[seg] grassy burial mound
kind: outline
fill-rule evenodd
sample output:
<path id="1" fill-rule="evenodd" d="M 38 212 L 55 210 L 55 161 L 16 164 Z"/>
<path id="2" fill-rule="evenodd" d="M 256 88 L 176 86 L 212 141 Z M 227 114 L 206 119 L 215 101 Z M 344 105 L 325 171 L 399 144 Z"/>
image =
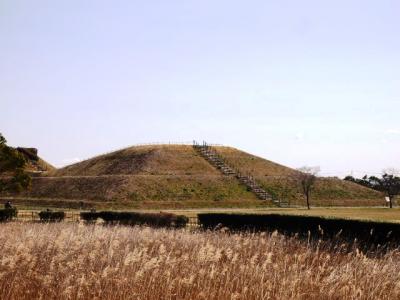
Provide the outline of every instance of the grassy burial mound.
<path id="1" fill-rule="evenodd" d="M 277 198 L 288 199 L 291 204 L 300 205 L 304 205 L 304 199 L 297 182 L 292 177 L 298 171 L 254 155 L 229 147 L 215 147 L 216 151 L 225 158 L 228 163 L 246 174 L 252 174 L 264 189 Z M 311 204 L 321 206 L 359 206 L 384 205 L 384 197 L 382 193 L 373 190 L 335 177 L 318 177 L 316 184 L 311 196 Z"/>
<path id="2" fill-rule="evenodd" d="M 33 178 L 32 189 L 24 194 L 30 200 L 21 199 L 20 204 L 29 205 L 29 203 L 54 205 L 56 198 L 59 205 L 74 208 L 78 208 L 83 201 L 84 207 L 113 208 L 117 209 L 128 208 L 161 208 L 166 209 L 170 208 L 207 207 L 261 207 L 269 204 L 259 200 L 242 186 L 233 178 L 221 176 L 216 176 L 154 175 L 112 175 L 108 176 L 41 177 Z M 14 198 L 14 202 L 19 200 Z"/>
<path id="3" fill-rule="evenodd" d="M 57 170 L 51 173 L 52 176 L 90 176 L 113 175 L 220 175 L 220 173 L 196 153 L 190 145 L 153 145 L 151 146 L 137 146 L 131 147 L 95 157 Z"/>
<path id="4" fill-rule="evenodd" d="M 271 205 L 259 200 L 233 177 L 224 176 L 197 153 L 192 146 L 180 145 L 158 145 L 154 146 L 140 146 L 132 147 L 95 157 L 60 169 L 54 170 L 40 177 L 33 178 L 31 189 L 18 197 L 14 202 L 26 205 L 30 203 L 37 205 L 54 205 L 56 199 L 59 205 L 69 207 L 79 207 L 82 201 L 85 207 L 114 208 L 151 208 L 224 207 L 263 207 Z"/>
<path id="5" fill-rule="evenodd" d="M 131 147 L 95 157 L 63 168 L 50 170 L 32 179 L 32 188 L 14 198 L 13 202 L 28 205 L 56 205 L 68 207 L 79 207 L 83 203 L 85 207 L 111 208 L 146 208 L 165 209 L 169 208 L 252 207 L 267 207 L 273 205 L 269 202 L 260 200 L 233 176 L 225 176 L 207 161 L 189 145 L 152 145 Z M 278 198 L 289 199 L 292 204 L 305 204 L 299 188 L 290 178 L 296 171 L 292 169 L 229 147 L 215 147 L 218 153 L 222 155 L 228 163 L 242 172 L 252 174 L 263 187 L 263 188 Z M 319 178 L 311 201 L 312 205 L 334 205 L 357 206 L 382 205 L 382 194 L 353 183 L 334 178 Z M 3 196 L 17 196 L 9 194 Z"/>

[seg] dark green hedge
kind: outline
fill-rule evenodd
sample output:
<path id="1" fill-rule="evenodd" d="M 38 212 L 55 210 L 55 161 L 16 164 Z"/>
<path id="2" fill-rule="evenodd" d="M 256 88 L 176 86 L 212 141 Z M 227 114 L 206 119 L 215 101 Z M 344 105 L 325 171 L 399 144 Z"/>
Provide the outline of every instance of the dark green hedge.
<path id="1" fill-rule="evenodd" d="M 213 229 L 220 226 L 233 230 L 266 231 L 272 231 L 277 230 L 282 233 L 291 235 L 296 234 L 303 237 L 308 237 L 308 236 L 326 239 L 338 238 L 352 241 L 356 238 L 359 243 L 366 245 L 400 245 L 400 224 L 394 223 L 387 223 L 368 221 L 340 219 L 331 219 L 319 217 L 267 214 L 263 215 L 253 214 L 198 214 L 199 225 L 206 229 Z"/>
<path id="2" fill-rule="evenodd" d="M 65 213 L 62 211 L 55 211 L 57 212 L 49 211 L 41 211 L 39 214 L 40 219 L 41 221 L 52 222 L 59 222 L 65 219 Z"/>
<path id="3" fill-rule="evenodd" d="M 5 209 L 0 209 L 0 222 L 9 221 L 13 219 L 13 218 L 17 216 L 17 209 L 15 208 L 7 208 Z"/>
<path id="4" fill-rule="evenodd" d="M 81 212 L 80 214 L 80 218 L 85 221 L 88 222 L 94 222 L 100 217 L 100 213 L 98 212 Z"/>
<path id="5" fill-rule="evenodd" d="M 169 213 L 150 213 L 128 212 L 104 211 L 100 212 L 89 212 L 81 213 L 81 219 L 88 221 L 94 221 L 98 218 L 103 219 L 106 224 L 136 225 L 144 225 L 154 227 L 167 227 L 178 228 L 185 227 L 188 222 L 188 217 L 181 215 L 177 215 Z"/>

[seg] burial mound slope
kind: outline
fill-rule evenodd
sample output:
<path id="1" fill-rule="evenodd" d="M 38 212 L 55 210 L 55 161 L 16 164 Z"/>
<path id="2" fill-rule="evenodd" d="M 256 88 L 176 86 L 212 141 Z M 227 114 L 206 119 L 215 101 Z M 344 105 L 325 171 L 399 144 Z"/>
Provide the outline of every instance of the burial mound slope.
<path id="1" fill-rule="evenodd" d="M 247 207 L 264 207 L 274 205 L 271 201 L 261 200 L 247 187 L 239 182 L 236 177 L 224 175 L 199 154 L 191 145 L 152 145 L 131 147 L 102 155 L 58 169 L 49 168 L 47 172 L 33 178 L 31 189 L 18 195 L 1 195 L 5 197 L 13 197 L 14 202 L 29 205 L 47 205 L 68 207 L 129 208 L 170 208 Z M 230 165 L 246 174 L 251 174 L 261 187 L 276 198 L 286 199 L 290 204 L 303 205 L 304 201 L 299 188 L 290 178 L 296 171 L 292 169 L 230 147 L 214 147 L 215 151 Z M 335 178 L 319 178 L 312 196 L 312 205 L 336 205 L 355 206 L 382 205 L 382 195 L 370 189 Z"/>

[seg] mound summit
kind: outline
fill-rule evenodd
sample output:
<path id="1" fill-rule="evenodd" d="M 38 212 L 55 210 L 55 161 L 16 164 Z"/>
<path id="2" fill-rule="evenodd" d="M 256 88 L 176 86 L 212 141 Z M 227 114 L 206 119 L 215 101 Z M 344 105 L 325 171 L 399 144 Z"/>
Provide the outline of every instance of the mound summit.
<path id="1" fill-rule="evenodd" d="M 33 178 L 31 189 L 18 195 L 1 195 L 7 197 L 13 197 L 13 201 L 18 204 L 69 207 L 127 208 L 169 208 L 244 207 L 258 207 L 273 206 L 272 201 L 261 200 L 234 176 L 225 175 L 208 161 L 191 145 L 150 145 L 148 146 L 135 146 L 102 155 L 58 169 L 49 166 L 42 174 Z M 287 179 L 295 170 L 230 147 L 216 146 L 212 148 L 231 166 L 245 174 L 250 174 L 262 188 L 276 199 L 284 199 L 292 204 L 303 205 L 304 201 L 297 185 Z M 382 205 L 382 196 L 379 192 L 336 178 L 321 178 L 317 182 L 311 201 L 312 205 L 344 205 L 351 206 Z"/>

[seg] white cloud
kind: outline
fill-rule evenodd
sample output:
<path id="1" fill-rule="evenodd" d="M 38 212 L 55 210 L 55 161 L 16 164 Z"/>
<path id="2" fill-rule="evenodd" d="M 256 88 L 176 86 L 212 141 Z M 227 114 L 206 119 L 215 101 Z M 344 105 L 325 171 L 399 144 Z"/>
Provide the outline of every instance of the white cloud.
<path id="1" fill-rule="evenodd" d="M 80 160 L 83 160 L 77 157 L 73 158 L 68 158 L 61 160 L 61 162 L 55 165 L 58 167 L 62 167 L 72 164 L 82 161 Z"/>
<path id="2" fill-rule="evenodd" d="M 295 135 L 295 139 L 298 141 L 303 141 L 305 137 L 304 133 L 303 132 L 299 132 Z"/>
<path id="3" fill-rule="evenodd" d="M 382 170 L 382 174 L 386 174 L 390 175 L 399 176 L 400 174 L 400 170 L 397 169 L 392 167 L 387 168 Z"/>
<path id="4" fill-rule="evenodd" d="M 396 129 L 392 128 L 393 129 L 389 129 L 385 130 L 384 134 L 385 133 L 386 134 L 390 134 L 390 135 L 394 134 L 396 135 L 400 134 L 400 129 Z"/>
<path id="5" fill-rule="evenodd" d="M 300 171 L 304 173 L 316 175 L 317 174 L 321 171 L 321 168 L 318 166 L 308 167 L 310 166 L 304 166 L 300 168 L 297 169 Z"/>

